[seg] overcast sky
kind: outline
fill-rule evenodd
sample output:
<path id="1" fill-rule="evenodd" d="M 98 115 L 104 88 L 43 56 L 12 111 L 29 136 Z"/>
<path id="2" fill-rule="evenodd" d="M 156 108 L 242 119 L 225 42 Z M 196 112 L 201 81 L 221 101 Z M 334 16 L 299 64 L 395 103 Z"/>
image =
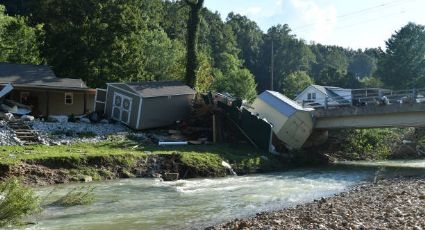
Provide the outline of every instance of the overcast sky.
<path id="1" fill-rule="evenodd" d="M 425 24 L 425 0 L 205 0 L 205 6 L 214 12 L 218 11 L 224 20 L 231 11 L 247 16 L 252 20 L 256 21 L 262 30 L 266 32 L 271 26 L 279 24 L 288 24 L 295 34 L 299 37 L 309 42 L 313 41 L 319 43 L 354 48 L 385 47 L 385 41 L 396 31 L 409 22 L 414 22 L 420 24 Z"/>

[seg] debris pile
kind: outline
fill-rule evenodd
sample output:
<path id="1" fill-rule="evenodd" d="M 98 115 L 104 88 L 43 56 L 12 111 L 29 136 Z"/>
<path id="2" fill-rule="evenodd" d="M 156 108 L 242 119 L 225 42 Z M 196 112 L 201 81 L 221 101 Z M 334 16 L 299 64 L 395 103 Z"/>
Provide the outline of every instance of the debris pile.
<path id="1" fill-rule="evenodd" d="M 14 101 L 5 99 L 0 102 L 0 111 L 6 113 L 10 113 L 20 115 L 25 115 L 30 114 L 32 110 L 30 106 L 25 105 Z"/>

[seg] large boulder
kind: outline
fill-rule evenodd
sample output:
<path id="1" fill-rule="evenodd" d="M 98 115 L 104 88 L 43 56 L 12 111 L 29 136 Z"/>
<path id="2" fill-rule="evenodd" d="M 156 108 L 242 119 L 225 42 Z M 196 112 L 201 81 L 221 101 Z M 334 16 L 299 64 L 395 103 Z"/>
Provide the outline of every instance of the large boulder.
<path id="1" fill-rule="evenodd" d="M 5 116 L 5 120 L 8 121 L 16 121 L 16 119 L 12 113 L 6 113 L 4 114 Z"/>
<path id="2" fill-rule="evenodd" d="M 162 176 L 163 180 L 166 181 L 175 181 L 179 179 L 179 174 L 177 173 L 164 173 Z"/>
<path id="3" fill-rule="evenodd" d="M 88 118 L 82 117 L 84 118 L 80 118 L 80 122 L 83 123 L 87 123 L 87 124 L 91 123 L 91 120 Z"/>

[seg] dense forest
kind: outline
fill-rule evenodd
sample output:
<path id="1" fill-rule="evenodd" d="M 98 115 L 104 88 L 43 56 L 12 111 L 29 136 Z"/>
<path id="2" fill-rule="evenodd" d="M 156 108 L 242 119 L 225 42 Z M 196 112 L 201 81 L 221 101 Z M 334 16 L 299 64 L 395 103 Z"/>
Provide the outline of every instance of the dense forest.
<path id="1" fill-rule="evenodd" d="M 0 0 L 0 15 L 0 61 L 50 65 L 59 77 L 83 78 L 91 87 L 102 87 L 107 82 L 125 81 L 180 80 L 191 83 L 190 74 L 197 75 L 192 84 L 198 91 L 205 92 L 210 90 L 228 92 L 248 100 L 253 99 L 258 92 L 272 88 L 291 97 L 311 83 L 351 88 L 366 87 L 383 87 L 395 89 L 425 87 L 425 26 L 410 23 L 394 33 L 392 37 L 387 40 L 385 49 L 378 48 L 359 50 L 309 43 L 296 37 L 288 25 L 276 25 L 263 32 L 255 22 L 244 16 L 238 14 L 230 13 L 224 22 L 219 14 L 202 7 L 203 0 L 188 0 L 174 1 L 152 0 Z"/>

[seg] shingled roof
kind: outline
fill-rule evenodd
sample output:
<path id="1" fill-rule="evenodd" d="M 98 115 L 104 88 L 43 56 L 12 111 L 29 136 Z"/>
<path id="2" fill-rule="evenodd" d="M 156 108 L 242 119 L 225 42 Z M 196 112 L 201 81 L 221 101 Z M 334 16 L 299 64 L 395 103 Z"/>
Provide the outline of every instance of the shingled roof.
<path id="1" fill-rule="evenodd" d="M 151 97 L 169 96 L 186 95 L 191 95 L 196 94 L 196 91 L 184 84 L 180 82 L 176 81 L 157 81 L 159 82 L 154 82 L 126 83 L 133 91 L 137 92 L 141 96 L 146 98 Z"/>
<path id="2" fill-rule="evenodd" d="M 51 68 L 45 65 L 18 64 L 10 63 L 0 62 L 0 84 L 7 84 L 9 83 L 16 86 L 40 87 L 59 88 L 63 88 L 88 89 L 87 85 L 80 79 L 62 78 L 57 78 L 51 69 Z"/>

